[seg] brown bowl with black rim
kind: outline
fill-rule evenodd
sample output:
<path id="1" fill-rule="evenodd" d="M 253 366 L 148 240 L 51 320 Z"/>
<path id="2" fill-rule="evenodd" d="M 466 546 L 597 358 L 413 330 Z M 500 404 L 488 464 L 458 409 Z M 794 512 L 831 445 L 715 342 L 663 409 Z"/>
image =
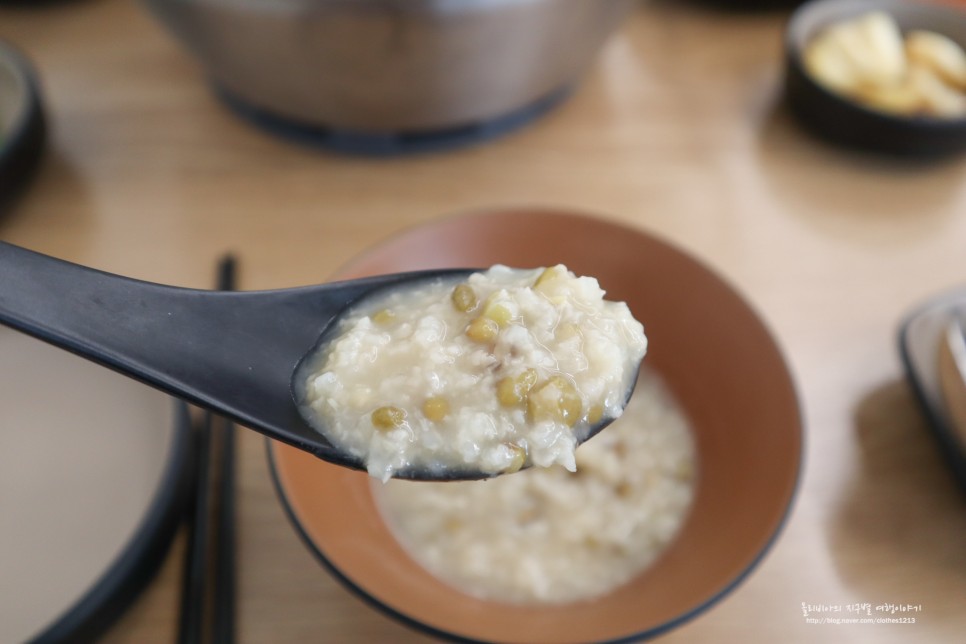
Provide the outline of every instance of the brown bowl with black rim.
<path id="1" fill-rule="evenodd" d="M 338 579 L 374 606 L 410 626 L 438 637 L 459 641 L 515 643 L 619 642 L 657 635 L 701 613 L 733 589 L 756 566 L 775 539 L 788 512 L 799 475 L 803 434 L 799 405 L 789 370 L 770 332 L 746 301 L 712 271 L 685 253 L 647 233 L 596 217 L 545 210 L 519 209 L 449 217 L 405 232 L 366 252 L 339 272 L 339 279 L 418 269 L 489 266 L 498 263 L 525 268 L 563 263 L 578 274 L 597 276 L 609 299 L 625 300 L 648 334 L 649 348 L 645 363 L 662 378 L 691 421 L 699 465 L 694 501 L 680 533 L 652 566 L 626 584 L 594 600 L 558 605 L 519 605 L 482 600 L 449 587 L 410 558 L 384 522 L 374 500 L 368 475 L 328 464 L 283 444 L 269 442 L 269 456 L 280 497 L 293 523 L 309 548 Z"/>

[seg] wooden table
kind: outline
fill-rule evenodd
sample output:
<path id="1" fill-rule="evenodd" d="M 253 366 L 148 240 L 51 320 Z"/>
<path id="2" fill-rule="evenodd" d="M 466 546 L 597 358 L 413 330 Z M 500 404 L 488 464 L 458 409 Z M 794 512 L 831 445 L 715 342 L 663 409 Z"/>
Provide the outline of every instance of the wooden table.
<path id="1" fill-rule="evenodd" d="M 360 250 L 397 231 L 449 213 L 509 204 L 552 205 L 605 214 L 668 239 L 702 258 L 743 291 L 770 324 L 788 356 L 801 393 L 808 428 L 806 466 L 793 512 L 777 544 L 747 581 L 711 610 L 663 638 L 670 642 L 962 642 L 966 627 L 966 505 L 941 461 L 906 384 L 896 350 L 896 322 L 921 299 L 966 281 L 966 162 L 959 160 L 928 166 L 892 163 L 839 151 L 807 138 L 778 106 L 782 15 L 726 14 L 664 2 L 645 4 L 608 47 L 572 99 L 538 122 L 498 141 L 445 154 L 374 160 L 339 156 L 278 141 L 235 117 L 211 93 L 201 70 L 136 2 L 91 0 L 0 10 L 0 35 L 21 45 L 41 73 L 52 127 L 49 150 L 34 186 L 0 226 L 3 239 L 113 272 L 190 287 L 210 287 L 215 259 L 228 249 L 241 255 L 243 288 L 253 289 L 319 282 Z M 425 642 L 346 592 L 319 567 L 286 520 L 270 483 L 261 436 L 243 431 L 240 449 L 240 637 L 243 642 Z M 111 642 L 169 642 L 175 631 L 180 571 L 180 545 L 150 589 L 108 635 Z M 805 624 L 801 604 L 909 603 L 923 606 L 915 625 L 843 626 Z"/>

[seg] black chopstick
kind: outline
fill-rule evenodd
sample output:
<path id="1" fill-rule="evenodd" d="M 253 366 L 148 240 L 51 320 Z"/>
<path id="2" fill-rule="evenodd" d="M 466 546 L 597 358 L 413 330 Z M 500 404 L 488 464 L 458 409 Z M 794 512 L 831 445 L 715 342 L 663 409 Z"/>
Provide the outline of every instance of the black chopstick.
<path id="1" fill-rule="evenodd" d="M 196 490 L 195 503 L 189 518 L 189 538 L 185 555 L 178 636 L 179 644 L 201 644 L 210 641 L 220 644 L 233 644 L 235 637 L 235 604 L 236 590 L 235 567 L 235 427 L 230 421 L 205 412 L 197 436 Z M 234 290 L 236 262 L 230 254 L 218 264 L 218 290 Z"/>
<path id="2" fill-rule="evenodd" d="M 227 419 L 218 418 L 220 430 L 219 453 L 220 475 L 217 481 L 217 500 L 215 524 L 216 534 L 212 620 L 213 643 L 222 644 L 232 644 L 235 639 L 236 563 L 235 506 L 235 425 Z M 230 254 L 220 262 L 218 289 L 223 290 L 235 290 L 236 276 L 236 261 Z"/>
<path id="3" fill-rule="evenodd" d="M 211 489 L 209 484 L 211 471 L 211 415 L 206 414 L 203 424 L 196 433 L 197 449 L 196 475 L 195 486 L 196 491 L 194 503 L 189 520 L 189 536 L 185 554 L 178 637 L 179 644 L 200 644 L 203 640 L 206 582 L 208 563 L 209 519 L 211 496 Z"/>

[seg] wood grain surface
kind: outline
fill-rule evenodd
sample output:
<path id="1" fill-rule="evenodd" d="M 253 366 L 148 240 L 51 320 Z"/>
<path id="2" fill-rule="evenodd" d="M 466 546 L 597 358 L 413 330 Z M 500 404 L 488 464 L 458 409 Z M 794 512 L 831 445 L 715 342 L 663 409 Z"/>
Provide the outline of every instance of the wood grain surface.
<path id="1" fill-rule="evenodd" d="M 533 125 L 498 140 L 454 152 L 387 159 L 345 157 L 277 140 L 236 117 L 213 96 L 203 71 L 136 1 L 84 0 L 0 9 L 0 36 L 19 45 L 40 73 L 51 125 L 49 149 L 36 181 L 0 225 L 2 239 L 113 272 L 166 283 L 205 288 L 212 284 L 215 259 L 229 249 L 241 257 L 240 287 L 254 289 L 316 283 L 367 247 L 399 230 L 456 212 L 510 205 L 549 205 L 602 214 L 661 236 L 697 255 L 740 289 L 767 320 L 787 355 L 800 391 L 807 425 L 806 465 L 793 512 L 777 544 L 750 577 L 714 608 L 662 638 L 668 642 L 961 642 L 966 624 L 966 503 L 944 467 L 906 384 L 896 349 L 897 324 L 906 311 L 925 298 L 966 281 L 966 164 L 961 158 L 927 165 L 895 162 L 838 150 L 805 136 L 780 106 L 782 13 L 726 13 L 674 2 L 645 3 L 606 48 L 570 100 Z M 239 634 L 241 642 L 419 642 L 427 640 L 375 611 L 339 586 L 315 561 L 287 521 L 270 482 L 262 437 L 247 431 L 240 434 L 239 491 Z M 175 634 L 180 573 L 180 544 L 151 588 L 106 637 L 113 643 L 171 642 Z M 806 623 L 801 604 L 845 605 L 859 602 L 922 605 L 913 625 L 822 625 Z"/>

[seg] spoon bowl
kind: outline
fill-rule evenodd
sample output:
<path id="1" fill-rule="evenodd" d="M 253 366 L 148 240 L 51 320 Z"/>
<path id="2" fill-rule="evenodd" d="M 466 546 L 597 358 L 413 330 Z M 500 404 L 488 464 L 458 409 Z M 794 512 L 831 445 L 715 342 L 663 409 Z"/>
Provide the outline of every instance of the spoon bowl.
<path id="1" fill-rule="evenodd" d="M 337 447 L 304 420 L 293 397 L 293 379 L 301 359 L 315 349 L 342 314 L 363 298 L 387 288 L 408 287 L 423 280 L 456 279 L 472 273 L 475 269 L 442 269 L 391 274 L 290 289 L 244 292 L 206 291 L 153 284 L 95 270 L 0 242 L 0 322 L 171 394 L 329 462 L 354 469 L 366 469 L 362 459 Z M 397 478 L 424 480 L 460 480 L 487 478 L 493 475 L 469 469 L 432 470 L 412 467 L 395 472 Z M 609 423 L 605 419 L 591 428 L 584 441 Z"/>

